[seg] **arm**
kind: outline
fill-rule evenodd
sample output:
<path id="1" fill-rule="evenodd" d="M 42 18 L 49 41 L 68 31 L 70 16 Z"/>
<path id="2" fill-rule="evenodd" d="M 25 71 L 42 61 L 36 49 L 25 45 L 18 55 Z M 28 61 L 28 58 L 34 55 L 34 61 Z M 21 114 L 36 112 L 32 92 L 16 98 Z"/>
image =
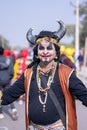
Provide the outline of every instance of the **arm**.
<path id="1" fill-rule="evenodd" d="M 7 105 L 13 102 L 19 98 L 20 96 L 21 95 L 25 93 L 24 86 L 24 73 L 11 87 L 4 91 L 3 90 L 3 95 L 1 99 L 2 100 L 1 104 L 3 105 Z"/>
<path id="2" fill-rule="evenodd" d="M 69 88 L 71 93 L 75 96 L 76 96 L 76 98 L 80 100 L 81 102 L 82 100 L 83 105 L 87 106 L 87 88 L 86 87 L 81 80 L 77 77 L 75 73 L 73 72 L 70 78 L 69 83 Z"/>

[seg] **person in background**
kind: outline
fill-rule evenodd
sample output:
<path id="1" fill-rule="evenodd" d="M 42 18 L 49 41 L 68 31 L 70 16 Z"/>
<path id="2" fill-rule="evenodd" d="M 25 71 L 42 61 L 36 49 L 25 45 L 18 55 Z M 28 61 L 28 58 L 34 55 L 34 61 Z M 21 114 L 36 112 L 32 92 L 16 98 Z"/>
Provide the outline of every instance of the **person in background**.
<path id="1" fill-rule="evenodd" d="M 61 45 L 60 48 L 60 52 L 61 62 L 66 65 L 74 69 L 75 71 L 76 69 L 75 63 L 64 53 L 66 53 L 66 49 L 65 46 Z"/>
<path id="2" fill-rule="evenodd" d="M 34 36 L 32 33 L 32 29 L 29 29 L 28 33 L 27 34 L 27 39 L 34 47 L 33 52 L 34 50 L 33 60 L 18 80 L 7 90 L 0 94 L 1 96 L 1 105 L 6 105 L 13 102 L 19 98 L 22 94 L 26 93 L 25 104 L 26 126 L 26 130 L 52 130 L 50 129 L 57 130 L 77 130 L 77 122 L 75 104 L 75 97 L 77 97 L 82 103 L 84 105 L 87 107 L 87 89 L 80 79 L 76 76 L 74 69 L 62 63 L 61 64 L 60 53 L 60 48 L 58 44 L 61 39 L 62 39 L 66 32 L 66 29 L 64 24 L 62 21 L 58 21 L 60 27 L 57 31 L 51 32 L 53 31 L 42 31 L 37 35 Z M 56 99 L 54 102 L 53 94 Z M 56 100 L 56 105 L 55 103 Z"/>
<path id="3" fill-rule="evenodd" d="M 16 57 L 16 56 L 13 50 L 6 50 L 5 48 L 3 56 L 4 55 L 5 57 L 9 57 L 11 60 L 13 64 L 14 65 Z"/>
<path id="4" fill-rule="evenodd" d="M 79 55 L 77 59 L 79 62 L 79 68 L 81 71 L 82 64 L 83 66 L 84 58 L 82 51 L 81 52 L 80 50 Z"/>
<path id="5" fill-rule="evenodd" d="M 19 79 L 21 75 L 22 75 L 26 68 L 27 68 L 28 64 L 30 64 L 31 60 L 29 58 L 28 60 L 29 53 L 28 49 L 22 49 L 24 50 L 20 50 L 22 51 L 20 52 L 18 57 L 15 61 L 14 68 L 14 75 L 12 80 L 13 84 L 17 79 Z M 25 95 L 21 95 L 19 99 L 19 103 L 20 105 L 24 103 L 23 102 L 25 99 Z"/>
<path id="6" fill-rule="evenodd" d="M 5 91 L 6 89 L 10 87 L 11 80 L 13 76 L 14 72 L 13 68 L 13 64 L 12 59 L 9 57 L 8 52 L 7 54 L 3 47 L 0 47 L 0 89 L 1 91 Z M 10 107 L 12 111 L 12 116 L 13 120 L 17 120 L 18 117 L 16 108 L 15 107 L 14 103 L 12 103 L 11 102 Z M 0 119 L 3 119 L 4 118 L 3 109 L 1 105 L 0 110 Z"/>

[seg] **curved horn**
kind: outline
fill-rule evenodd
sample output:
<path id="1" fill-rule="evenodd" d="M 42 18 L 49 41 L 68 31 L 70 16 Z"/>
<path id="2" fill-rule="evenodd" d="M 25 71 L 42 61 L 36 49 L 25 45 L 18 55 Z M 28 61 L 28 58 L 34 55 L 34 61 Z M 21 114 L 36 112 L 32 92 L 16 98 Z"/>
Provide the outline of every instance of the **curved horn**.
<path id="1" fill-rule="evenodd" d="M 26 36 L 27 39 L 30 44 L 35 45 L 35 43 L 36 37 L 32 35 L 32 30 L 34 29 L 30 28 L 27 33 Z"/>
<path id="2" fill-rule="evenodd" d="M 58 41 L 64 36 L 66 32 L 66 28 L 63 22 L 60 20 L 61 21 L 57 21 L 60 25 L 60 26 L 59 30 L 54 32 L 54 36 L 55 34 L 58 38 L 57 39 Z"/>

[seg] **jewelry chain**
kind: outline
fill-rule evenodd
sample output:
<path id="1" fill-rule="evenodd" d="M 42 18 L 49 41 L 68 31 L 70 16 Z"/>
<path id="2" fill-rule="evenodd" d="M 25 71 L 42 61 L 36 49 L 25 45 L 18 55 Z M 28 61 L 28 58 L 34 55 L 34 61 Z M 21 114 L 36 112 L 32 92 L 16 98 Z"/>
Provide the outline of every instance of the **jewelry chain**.
<path id="1" fill-rule="evenodd" d="M 41 87 L 41 83 L 40 72 L 40 66 L 37 67 L 37 77 L 36 75 L 37 79 L 37 83 L 39 91 L 39 100 L 42 105 L 45 105 L 47 101 L 48 91 L 50 88 L 51 84 L 53 81 L 53 79 L 54 77 L 57 64 L 55 61 L 52 69 L 52 73 L 49 77 L 48 79 L 47 86 L 46 88 Z M 44 92 L 45 97 L 44 100 L 45 101 L 42 101 L 40 92 Z"/>

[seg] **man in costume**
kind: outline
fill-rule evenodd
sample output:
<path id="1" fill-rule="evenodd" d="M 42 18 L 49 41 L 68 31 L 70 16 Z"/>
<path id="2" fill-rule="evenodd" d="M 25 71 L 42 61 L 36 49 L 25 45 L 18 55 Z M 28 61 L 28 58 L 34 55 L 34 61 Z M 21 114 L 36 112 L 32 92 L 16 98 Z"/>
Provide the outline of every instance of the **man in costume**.
<path id="1" fill-rule="evenodd" d="M 76 75 L 75 71 L 71 68 L 63 64 L 62 64 L 60 56 L 60 48 L 58 44 L 61 38 L 65 35 L 66 29 L 62 21 L 58 21 L 59 25 L 60 23 L 60 29 L 59 27 L 58 31 L 53 32 L 49 31 L 42 31 L 37 35 L 33 36 L 32 33 L 32 29 L 29 30 L 27 34 L 27 38 L 29 42 L 33 45 L 35 45 L 34 49 L 33 62 L 29 64 L 28 68 L 25 71 L 19 79 L 13 84 L 11 88 L 1 93 L 1 105 L 6 105 L 13 102 L 18 99 L 20 95 L 26 93 L 25 109 L 26 113 L 26 130 L 73 130 L 77 130 L 77 121 L 75 107 L 75 97 L 80 100 L 83 104 L 83 105 L 87 106 L 87 89 L 83 83 L 81 81 Z"/>

